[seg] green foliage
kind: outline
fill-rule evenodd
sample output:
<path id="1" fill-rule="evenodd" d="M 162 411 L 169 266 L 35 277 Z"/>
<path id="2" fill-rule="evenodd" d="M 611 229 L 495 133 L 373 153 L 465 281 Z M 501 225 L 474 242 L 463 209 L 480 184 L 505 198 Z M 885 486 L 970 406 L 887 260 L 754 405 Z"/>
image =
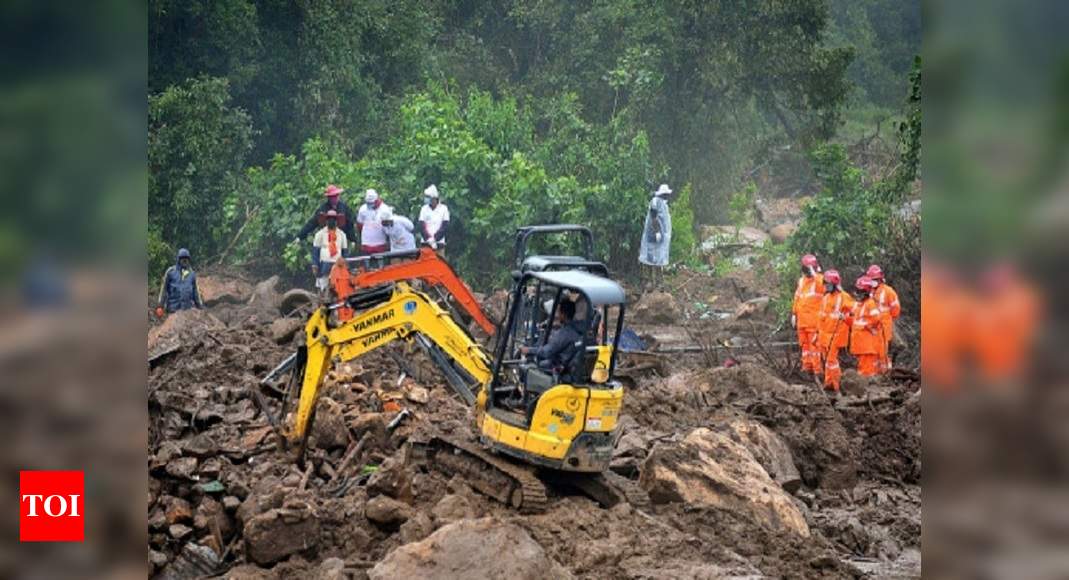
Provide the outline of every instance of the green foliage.
<path id="1" fill-rule="evenodd" d="M 198 260 L 204 260 L 219 250 L 220 241 L 230 226 L 223 213 L 224 200 L 240 187 L 245 158 L 251 146 L 252 131 L 248 115 L 240 109 L 231 106 L 227 79 L 199 78 L 172 87 L 149 99 L 148 127 L 149 203 L 150 228 L 164 241 L 174 247 L 188 247 Z"/>
<path id="2" fill-rule="evenodd" d="M 247 192 L 232 196 L 227 210 L 235 216 L 251 216 L 233 257 L 281 256 L 280 262 L 293 272 L 307 267 L 307 250 L 290 240 L 320 201 L 323 185 L 334 182 L 348 189 L 347 199 L 358 199 L 364 188 L 375 187 L 398 212 L 415 219 L 422 204 L 422 190 L 428 183 L 436 183 L 451 211 L 450 259 L 474 284 L 504 283 L 514 229 L 527 224 L 575 222 L 588 225 L 594 230 L 598 254 L 625 271 L 634 271 L 646 200 L 645 169 L 650 166 L 648 145 L 643 134 L 617 134 L 578 123 L 565 101 L 541 111 L 564 135 L 549 134 L 538 148 L 533 143 L 535 113 L 508 97 L 498 99 L 473 88 L 463 100 L 443 85 L 431 84 L 426 91 L 411 95 L 399 107 L 398 131 L 360 160 L 351 160 L 341 147 L 316 138 L 305 143 L 301 157 L 277 155 L 269 166 L 249 170 Z M 693 244 L 692 232 L 689 243 L 684 235 L 680 248 Z M 684 220 L 690 220 L 687 209 L 679 209 Z M 562 164 L 571 171 L 560 174 Z"/>
<path id="3" fill-rule="evenodd" d="M 752 226 L 756 221 L 757 210 L 755 201 L 756 199 L 757 187 L 755 183 L 750 181 L 741 189 L 737 191 L 730 196 L 728 207 L 728 216 L 731 224 L 735 226 L 736 232 L 743 227 Z"/>
<path id="4" fill-rule="evenodd" d="M 680 188 L 670 203 L 670 209 L 672 220 L 672 235 L 670 253 L 670 258 L 673 263 L 680 263 L 695 267 L 701 263 L 698 253 L 697 237 L 695 231 L 694 213 L 692 203 L 692 188 L 689 183 Z"/>
<path id="5" fill-rule="evenodd" d="M 163 241 L 158 231 L 150 228 L 148 231 L 147 240 L 148 271 L 150 288 L 156 288 L 159 282 L 159 276 L 156 274 L 161 274 L 171 265 L 175 262 L 176 250 Z"/>

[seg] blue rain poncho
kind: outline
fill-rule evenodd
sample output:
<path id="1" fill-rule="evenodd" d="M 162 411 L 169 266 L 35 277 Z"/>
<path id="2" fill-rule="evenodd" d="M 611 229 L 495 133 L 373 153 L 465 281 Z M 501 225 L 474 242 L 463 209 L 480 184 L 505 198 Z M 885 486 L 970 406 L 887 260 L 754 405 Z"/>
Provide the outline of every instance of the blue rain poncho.
<path id="1" fill-rule="evenodd" d="M 671 218 L 667 202 L 663 196 L 654 196 L 648 206 L 640 248 L 639 261 L 643 264 L 654 266 L 667 266 L 669 261 L 669 250 L 671 239 Z M 660 242 L 656 241 L 656 232 L 662 233 Z"/>

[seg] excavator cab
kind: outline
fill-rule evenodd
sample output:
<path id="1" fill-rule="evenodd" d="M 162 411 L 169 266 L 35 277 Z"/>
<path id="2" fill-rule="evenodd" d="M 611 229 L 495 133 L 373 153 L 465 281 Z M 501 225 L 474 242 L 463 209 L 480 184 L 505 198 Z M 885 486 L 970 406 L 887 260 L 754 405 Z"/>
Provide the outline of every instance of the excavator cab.
<path id="1" fill-rule="evenodd" d="M 498 340 L 490 384 L 480 395 L 480 431 L 484 442 L 494 449 L 537 465 L 565 471 L 598 472 L 607 469 L 612 453 L 613 433 L 622 403 L 623 389 L 612 377 L 617 343 L 624 322 L 624 291 L 616 282 L 589 272 L 567 271 L 527 272 L 521 275 L 510 296 L 508 316 L 503 327 L 509 331 Z M 575 304 L 575 314 L 566 331 L 577 339 L 550 361 L 531 360 L 521 354 L 521 347 L 546 345 L 555 331 L 565 331 L 552 326 L 565 301 Z M 553 297 L 548 321 L 540 328 L 513 324 L 530 305 L 530 297 L 548 294 Z"/>

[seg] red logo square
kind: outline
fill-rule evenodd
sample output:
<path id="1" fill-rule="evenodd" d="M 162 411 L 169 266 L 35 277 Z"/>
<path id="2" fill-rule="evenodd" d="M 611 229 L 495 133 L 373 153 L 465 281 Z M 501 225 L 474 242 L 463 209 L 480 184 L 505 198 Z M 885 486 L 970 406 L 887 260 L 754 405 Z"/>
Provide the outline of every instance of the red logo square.
<path id="1" fill-rule="evenodd" d="M 19 497 L 20 501 L 20 516 L 19 533 L 21 542 L 84 542 L 84 473 L 80 471 L 20 471 Z"/>

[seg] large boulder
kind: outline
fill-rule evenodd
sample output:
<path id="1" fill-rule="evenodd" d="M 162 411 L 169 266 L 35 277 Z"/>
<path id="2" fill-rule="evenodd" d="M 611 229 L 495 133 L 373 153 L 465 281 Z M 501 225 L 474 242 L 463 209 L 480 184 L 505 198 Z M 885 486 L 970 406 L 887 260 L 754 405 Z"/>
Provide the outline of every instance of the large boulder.
<path id="1" fill-rule="evenodd" d="M 548 556 L 545 551 L 525 530 L 514 524 L 500 522 L 492 518 L 474 520 L 462 520 L 442 527 L 422 541 L 406 544 L 394 550 L 367 573 L 370 580 L 382 580 L 398 578 L 419 578 L 423 580 L 443 580 L 457 578 L 509 578 L 513 580 L 531 580 L 572 578 L 571 574 Z"/>
<path id="2" fill-rule="evenodd" d="M 304 327 L 304 322 L 298 318 L 282 317 L 271 322 L 269 329 L 269 333 L 273 341 L 278 344 L 283 345 L 292 341 L 294 336 Z"/>
<path id="3" fill-rule="evenodd" d="M 293 554 L 303 552 L 317 545 L 320 533 L 318 519 L 310 504 L 302 500 L 288 500 L 282 507 L 269 510 L 250 519 L 244 526 L 245 553 L 248 559 L 260 565 L 269 565 L 282 560 Z"/>
<path id="4" fill-rule="evenodd" d="M 207 307 L 221 303 L 242 304 L 248 301 L 252 293 L 253 287 L 244 280 L 223 275 L 198 275 L 197 284 L 201 299 Z"/>
<path id="5" fill-rule="evenodd" d="M 341 405 L 329 397 L 321 397 L 317 403 L 317 407 L 311 435 L 314 437 L 316 447 L 327 450 L 347 447 L 350 441 L 348 429 Z"/>
<path id="6" fill-rule="evenodd" d="M 379 495 L 369 500 L 365 507 L 365 515 L 368 520 L 387 528 L 395 529 L 410 518 L 413 513 L 412 509 L 409 505 L 385 495 Z"/>
<path id="7" fill-rule="evenodd" d="M 629 314 L 636 322 L 648 324 L 663 324 L 667 325 L 677 323 L 681 317 L 681 309 L 673 296 L 669 292 L 655 291 L 644 294 L 632 308 Z"/>
<path id="8" fill-rule="evenodd" d="M 788 240 L 798 228 L 797 224 L 788 222 L 779 224 L 769 229 L 769 235 L 772 241 L 778 243 L 782 243 Z"/>
<path id="9" fill-rule="evenodd" d="M 207 311 L 200 309 L 187 309 L 168 314 L 163 323 L 150 329 L 147 339 L 148 360 L 151 362 L 169 353 L 180 349 L 188 343 L 198 341 L 207 334 L 225 329 L 225 324 Z"/>
<path id="10" fill-rule="evenodd" d="M 750 451 L 727 434 L 704 428 L 692 430 L 682 441 L 659 443 L 652 449 L 643 466 L 640 482 L 648 491 L 652 501 L 658 503 L 681 502 L 691 506 L 711 507 L 732 512 L 771 529 L 809 538 L 810 532 L 803 514 L 788 495 L 770 476 Z"/>
<path id="11" fill-rule="evenodd" d="M 754 421 L 740 418 L 732 420 L 725 424 L 722 429 L 733 440 L 747 448 L 773 480 L 791 494 L 800 487 L 802 480 L 789 447 L 779 436 L 763 425 Z"/>

